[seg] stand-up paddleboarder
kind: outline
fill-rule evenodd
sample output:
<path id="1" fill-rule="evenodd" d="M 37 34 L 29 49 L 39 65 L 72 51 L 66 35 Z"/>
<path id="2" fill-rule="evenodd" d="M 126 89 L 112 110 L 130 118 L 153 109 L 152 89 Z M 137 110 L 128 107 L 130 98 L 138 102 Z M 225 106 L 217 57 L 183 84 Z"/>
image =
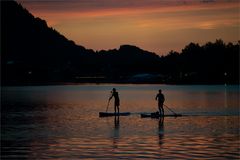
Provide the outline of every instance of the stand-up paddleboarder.
<path id="1" fill-rule="evenodd" d="M 160 116 L 164 116 L 164 111 L 163 104 L 165 100 L 165 98 L 163 94 L 162 93 L 161 89 L 159 89 L 159 93 L 157 94 L 155 99 L 158 100 L 158 107 Z"/>
<path id="2" fill-rule="evenodd" d="M 109 99 L 109 102 L 112 98 L 113 96 L 115 100 L 114 103 L 114 109 L 116 115 L 116 108 L 118 112 L 119 115 L 119 111 L 120 101 L 118 93 L 114 87 L 112 90 L 112 94 Z"/>

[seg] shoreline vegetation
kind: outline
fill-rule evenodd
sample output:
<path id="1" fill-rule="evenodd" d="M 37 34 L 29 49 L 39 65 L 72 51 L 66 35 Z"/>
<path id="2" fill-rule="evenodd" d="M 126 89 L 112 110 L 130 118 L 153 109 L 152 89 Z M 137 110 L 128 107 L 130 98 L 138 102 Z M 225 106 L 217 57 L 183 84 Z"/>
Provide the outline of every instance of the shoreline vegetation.
<path id="1" fill-rule="evenodd" d="M 240 86 L 239 84 L 214 83 L 168 83 L 150 82 L 132 82 L 124 81 L 126 82 L 114 81 L 97 81 L 94 79 L 90 80 L 92 81 L 70 82 L 71 81 L 60 82 L 24 82 L 4 84 L 0 85 L 3 87 L 26 86 L 49 86 L 74 85 L 106 85 L 110 84 L 121 85 L 132 85 L 130 84 L 137 85 L 177 85 L 175 86 L 181 85 L 188 86 L 192 85 L 196 86 L 207 85 L 213 85 L 230 86 Z"/>
<path id="2" fill-rule="evenodd" d="M 218 39 L 214 42 L 208 42 L 202 46 L 197 43 L 189 43 L 181 52 L 171 51 L 166 55 L 160 56 L 155 53 L 143 50 L 135 46 L 129 45 L 122 45 L 117 49 L 95 51 L 76 44 L 62 35 L 53 28 L 48 27 L 47 22 L 37 17 L 35 17 L 19 4 L 14 1 L 1 1 L 1 51 L 1 86 L 22 85 L 27 85 L 62 84 L 71 83 L 75 84 L 82 83 L 111 83 L 158 84 L 240 84 L 239 77 L 240 40 L 234 43 L 230 42 L 226 44 L 223 40 Z"/>

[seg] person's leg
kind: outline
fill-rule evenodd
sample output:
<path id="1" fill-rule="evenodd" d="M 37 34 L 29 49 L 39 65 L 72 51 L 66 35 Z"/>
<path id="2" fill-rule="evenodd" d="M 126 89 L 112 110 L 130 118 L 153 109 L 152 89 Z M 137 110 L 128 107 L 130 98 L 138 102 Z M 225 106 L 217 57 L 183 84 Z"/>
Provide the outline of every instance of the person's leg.
<path id="1" fill-rule="evenodd" d="M 114 111 L 116 115 L 116 107 L 118 106 L 114 105 Z"/>
<path id="2" fill-rule="evenodd" d="M 161 115 L 161 111 L 160 104 L 158 101 L 158 109 L 159 115 Z"/>
<path id="3" fill-rule="evenodd" d="M 164 116 L 164 114 L 163 103 L 160 103 L 161 115 Z"/>
<path id="4" fill-rule="evenodd" d="M 159 128 L 163 126 L 164 118 L 165 117 L 160 117 L 159 121 L 159 125 L 160 127 Z"/>
<path id="5" fill-rule="evenodd" d="M 118 115 L 119 113 L 119 105 L 120 105 L 119 101 L 120 100 L 116 101 L 115 106 L 117 107 Z"/>
<path id="6" fill-rule="evenodd" d="M 162 114 L 164 117 L 164 109 L 162 105 Z"/>
<path id="7" fill-rule="evenodd" d="M 160 116 L 162 116 L 162 109 L 163 108 L 159 107 L 160 112 Z"/>
<path id="8" fill-rule="evenodd" d="M 117 107 L 118 113 L 119 115 L 119 104 Z"/>

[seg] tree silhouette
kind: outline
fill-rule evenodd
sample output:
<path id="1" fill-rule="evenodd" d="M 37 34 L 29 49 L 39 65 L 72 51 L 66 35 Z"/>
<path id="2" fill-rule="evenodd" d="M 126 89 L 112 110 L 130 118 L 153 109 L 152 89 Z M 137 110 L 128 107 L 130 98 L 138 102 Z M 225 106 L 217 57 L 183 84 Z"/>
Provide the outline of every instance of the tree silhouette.
<path id="1" fill-rule="evenodd" d="M 2 85 L 57 83 L 61 82 L 132 82 L 130 77 L 140 74 L 147 76 L 149 75 L 148 80 L 139 79 L 139 83 L 153 83 L 200 84 L 204 83 L 209 84 L 221 84 L 225 83 L 232 84 L 239 84 L 239 50 L 240 40 L 236 44 L 232 43 L 225 44 L 220 38 L 213 42 L 208 42 L 201 46 L 196 43 L 190 43 L 179 53 L 175 51 L 171 51 L 166 55 L 161 57 L 154 53 L 143 50 L 135 46 L 129 45 L 121 45 L 118 49 L 95 51 L 76 44 L 62 35 L 54 29 L 48 26 L 46 21 L 35 17 L 15 1 L 0 1 L 1 5 L 1 61 Z M 104 77 L 99 80 L 95 77 Z"/>

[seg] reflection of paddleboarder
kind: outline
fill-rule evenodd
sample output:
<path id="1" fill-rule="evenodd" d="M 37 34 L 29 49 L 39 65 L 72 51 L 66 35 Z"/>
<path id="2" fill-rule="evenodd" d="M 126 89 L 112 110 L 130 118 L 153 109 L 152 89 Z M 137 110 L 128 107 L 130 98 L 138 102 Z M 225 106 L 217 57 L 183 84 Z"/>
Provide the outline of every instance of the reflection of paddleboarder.
<path id="1" fill-rule="evenodd" d="M 117 131 L 118 130 L 120 125 L 119 120 L 119 116 L 115 116 L 114 123 L 114 127 Z"/>
<path id="2" fill-rule="evenodd" d="M 158 133 L 159 139 L 159 145 L 162 145 L 163 144 L 164 132 L 164 117 L 160 117 L 159 122 L 159 129 Z"/>
<path id="3" fill-rule="evenodd" d="M 113 137 L 113 150 L 117 148 L 118 148 L 119 134 L 119 126 L 120 128 L 119 116 L 115 116 L 114 120 L 114 124 Z"/>
<path id="4" fill-rule="evenodd" d="M 164 111 L 163 104 L 165 100 L 165 98 L 163 94 L 162 93 L 161 89 L 159 89 L 159 93 L 157 94 L 155 99 L 158 100 L 158 104 L 159 114 L 163 116 L 164 116 Z"/>
<path id="5" fill-rule="evenodd" d="M 116 108 L 118 112 L 119 115 L 119 111 L 120 101 L 118 93 L 114 87 L 112 90 L 112 94 L 109 99 L 109 102 L 112 98 L 113 96 L 115 100 L 114 103 L 114 109 L 116 115 Z"/>

